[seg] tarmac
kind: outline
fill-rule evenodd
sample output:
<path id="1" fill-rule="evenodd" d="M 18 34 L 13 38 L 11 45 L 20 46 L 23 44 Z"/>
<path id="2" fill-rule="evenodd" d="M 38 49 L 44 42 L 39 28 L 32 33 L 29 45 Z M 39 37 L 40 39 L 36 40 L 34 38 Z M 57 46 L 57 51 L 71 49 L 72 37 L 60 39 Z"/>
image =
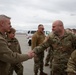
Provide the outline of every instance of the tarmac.
<path id="1" fill-rule="evenodd" d="M 28 44 L 27 40 L 26 35 L 16 34 L 16 38 L 17 38 L 20 44 L 22 53 L 24 54 L 28 54 L 26 53 L 29 52 L 31 50 L 31 46 L 28 46 Z M 33 59 L 33 58 L 26 61 L 23 62 L 24 69 L 23 74 L 24 75 L 34 75 L 33 66 L 34 68 L 34 63 Z M 49 75 L 50 75 L 50 70 L 49 66 L 47 67 L 44 66 L 44 72 L 48 74 Z M 45 64 L 45 58 L 47 54 L 46 50 L 45 52 L 44 62 Z M 13 75 L 17 75 L 14 71 Z M 39 75 L 39 74 L 38 73 L 38 75 Z"/>

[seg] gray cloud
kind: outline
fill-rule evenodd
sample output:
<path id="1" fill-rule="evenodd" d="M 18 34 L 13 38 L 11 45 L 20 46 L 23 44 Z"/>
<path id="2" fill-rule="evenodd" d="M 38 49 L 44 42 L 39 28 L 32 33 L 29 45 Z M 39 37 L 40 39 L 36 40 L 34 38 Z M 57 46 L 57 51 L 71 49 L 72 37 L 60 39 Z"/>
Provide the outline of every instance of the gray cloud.
<path id="1" fill-rule="evenodd" d="M 11 5 L 16 6 L 22 6 L 26 8 L 32 8 L 37 9 L 46 10 L 52 12 L 53 11 L 54 12 L 65 11 L 70 12 L 68 11 L 73 12 L 75 12 L 76 10 L 75 6 L 76 8 L 76 0 L 65 0 L 67 1 L 61 0 L 0 0 L 0 5 L 4 5 L 2 6 L 7 8 L 4 9 L 9 8 L 9 9 L 13 6 Z M 38 5 L 37 3 L 38 1 Z M 9 11 L 9 10 L 8 9 L 8 11 Z"/>
<path id="2" fill-rule="evenodd" d="M 66 27 L 69 25 L 71 27 L 75 27 L 76 23 L 75 21 L 76 19 L 76 0 L 0 0 L 0 12 L 1 14 L 5 14 L 11 17 L 12 19 L 11 18 L 12 24 L 13 26 L 18 27 L 15 25 L 21 25 L 21 23 L 24 27 L 27 23 L 30 23 L 30 25 L 34 23 L 38 23 L 36 24 L 40 23 L 47 24 L 45 23 L 49 24 L 53 22 L 54 20 L 59 19 L 63 21 Z"/>

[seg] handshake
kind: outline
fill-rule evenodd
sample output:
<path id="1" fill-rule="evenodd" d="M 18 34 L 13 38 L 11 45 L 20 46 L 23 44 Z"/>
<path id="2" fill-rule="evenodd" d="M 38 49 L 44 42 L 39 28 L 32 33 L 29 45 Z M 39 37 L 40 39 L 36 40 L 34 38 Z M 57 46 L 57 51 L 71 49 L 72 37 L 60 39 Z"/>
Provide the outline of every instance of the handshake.
<path id="1" fill-rule="evenodd" d="M 30 59 L 34 57 L 35 55 L 36 57 L 36 55 L 33 50 L 32 50 L 27 53 L 27 54 Z"/>

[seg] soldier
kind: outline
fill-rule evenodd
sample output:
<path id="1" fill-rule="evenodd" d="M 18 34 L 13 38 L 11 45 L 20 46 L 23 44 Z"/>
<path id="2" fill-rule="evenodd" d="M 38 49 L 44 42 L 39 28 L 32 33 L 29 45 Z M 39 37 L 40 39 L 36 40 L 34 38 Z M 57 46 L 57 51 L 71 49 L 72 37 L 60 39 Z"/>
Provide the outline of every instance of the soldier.
<path id="1" fill-rule="evenodd" d="M 0 75 L 8 75 L 9 71 L 10 64 L 13 63 L 17 63 L 25 61 L 33 57 L 34 55 L 33 51 L 31 51 L 27 54 L 20 54 L 16 52 L 13 52 L 11 49 L 10 51 L 10 47 L 9 49 L 8 47 L 6 38 L 5 40 L 6 32 L 10 31 L 11 27 L 10 17 L 9 17 L 5 15 L 0 15 Z"/>
<path id="2" fill-rule="evenodd" d="M 68 74 L 66 75 L 76 75 L 76 50 L 72 52 L 71 57 L 70 57 L 68 62 L 67 65 L 67 70 L 66 70 Z"/>
<path id="3" fill-rule="evenodd" d="M 41 24 L 38 25 L 38 30 L 36 31 L 32 37 L 32 46 L 31 46 L 33 50 L 36 46 L 38 46 L 44 41 L 45 37 L 44 30 L 44 26 Z M 47 75 L 47 74 L 43 72 L 43 64 L 44 64 L 43 60 L 44 56 L 44 52 L 39 53 L 41 54 L 35 56 L 34 59 L 34 71 L 35 75 L 38 75 L 38 71 L 40 68 L 40 75 Z"/>
<path id="4" fill-rule="evenodd" d="M 74 50 L 76 45 L 72 45 L 75 43 L 76 43 L 76 35 L 73 34 L 66 31 L 64 28 L 63 22 L 60 20 L 56 20 L 52 25 L 52 32 L 48 37 L 46 41 L 39 46 L 35 47 L 33 50 L 35 54 L 39 55 L 39 53 L 43 51 L 50 46 L 54 47 L 53 48 L 53 53 L 52 66 L 52 70 L 51 75 L 67 75 L 67 72 L 65 71 L 67 67 L 67 63 L 69 58 L 71 54 Z"/>
<path id="5" fill-rule="evenodd" d="M 7 31 L 7 38 L 6 38 L 8 43 L 8 47 L 14 52 L 17 52 L 21 54 L 21 50 L 20 45 L 17 39 L 16 37 L 15 39 L 15 34 L 16 30 L 13 28 L 12 27 L 8 33 Z M 21 63 L 17 63 L 15 64 L 11 64 L 9 71 L 10 69 L 9 74 L 9 75 L 13 75 L 13 73 L 14 69 L 17 74 L 18 75 L 23 75 L 23 65 Z"/>

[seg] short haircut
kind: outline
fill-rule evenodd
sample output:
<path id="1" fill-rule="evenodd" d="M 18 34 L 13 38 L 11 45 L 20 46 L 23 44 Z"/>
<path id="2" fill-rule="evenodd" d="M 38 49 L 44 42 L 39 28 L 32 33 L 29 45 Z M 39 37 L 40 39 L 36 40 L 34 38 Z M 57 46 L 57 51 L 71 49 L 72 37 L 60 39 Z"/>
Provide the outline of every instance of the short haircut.
<path id="1" fill-rule="evenodd" d="M 0 21 L 7 19 L 11 19 L 11 18 L 5 15 L 0 15 Z"/>
<path id="2" fill-rule="evenodd" d="M 38 27 L 43 26 L 43 24 L 39 24 Z"/>

